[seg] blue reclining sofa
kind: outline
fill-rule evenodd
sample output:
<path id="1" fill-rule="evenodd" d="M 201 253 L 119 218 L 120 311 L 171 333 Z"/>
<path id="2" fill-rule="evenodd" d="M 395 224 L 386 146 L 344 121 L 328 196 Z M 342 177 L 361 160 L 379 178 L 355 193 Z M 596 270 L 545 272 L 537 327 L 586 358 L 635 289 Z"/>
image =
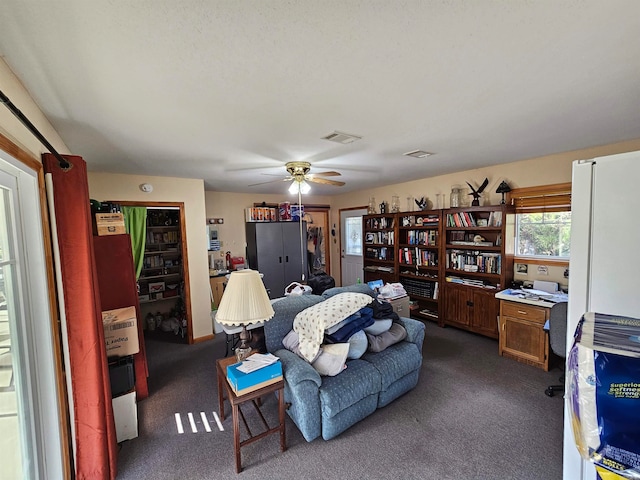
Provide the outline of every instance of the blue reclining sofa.
<path id="1" fill-rule="evenodd" d="M 308 442 L 320 436 L 328 440 L 338 435 L 379 408 L 385 406 L 417 385 L 422 362 L 422 348 L 425 327 L 422 322 L 401 316 L 399 323 L 403 325 L 407 333 L 406 339 L 377 353 L 367 352 L 359 359 L 347 360 L 347 368 L 335 376 L 321 376 L 312 365 L 296 354 L 284 348 L 282 340 L 292 329 L 295 316 L 303 310 L 339 293 L 348 292 L 365 293 L 375 298 L 376 294 L 365 284 L 331 288 L 320 295 L 288 296 L 273 303 L 275 316 L 264 325 L 266 349 L 281 359 L 285 381 L 285 401 L 289 405 L 287 412 Z"/>

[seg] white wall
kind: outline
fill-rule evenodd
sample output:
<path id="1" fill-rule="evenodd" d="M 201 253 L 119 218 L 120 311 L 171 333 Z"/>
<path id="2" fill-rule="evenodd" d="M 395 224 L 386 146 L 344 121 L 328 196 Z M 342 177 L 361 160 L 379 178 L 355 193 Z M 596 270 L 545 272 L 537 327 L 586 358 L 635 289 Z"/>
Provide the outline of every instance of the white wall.
<path id="1" fill-rule="evenodd" d="M 213 328 L 210 314 L 211 310 L 207 246 L 204 183 L 202 179 L 189 179 L 89 172 L 89 192 L 92 199 L 100 200 L 154 202 L 183 202 L 184 206 L 187 243 L 192 315 L 192 331 L 195 340 L 213 334 Z M 139 187 L 143 183 L 153 184 L 153 193 L 143 193 Z"/>

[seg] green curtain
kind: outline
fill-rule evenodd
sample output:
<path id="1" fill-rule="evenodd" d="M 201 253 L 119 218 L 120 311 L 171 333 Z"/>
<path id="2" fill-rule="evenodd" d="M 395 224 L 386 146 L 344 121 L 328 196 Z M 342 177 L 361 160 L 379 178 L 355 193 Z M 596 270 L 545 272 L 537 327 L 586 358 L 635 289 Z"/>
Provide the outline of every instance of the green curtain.
<path id="1" fill-rule="evenodd" d="M 143 262 L 146 240 L 146 227 L 147 207 L 122 206 L 122 210 L 124 217 L 126 232 L 131 236 L 132 250 L 137 280 L 139 277 L 143 266 Z"/>

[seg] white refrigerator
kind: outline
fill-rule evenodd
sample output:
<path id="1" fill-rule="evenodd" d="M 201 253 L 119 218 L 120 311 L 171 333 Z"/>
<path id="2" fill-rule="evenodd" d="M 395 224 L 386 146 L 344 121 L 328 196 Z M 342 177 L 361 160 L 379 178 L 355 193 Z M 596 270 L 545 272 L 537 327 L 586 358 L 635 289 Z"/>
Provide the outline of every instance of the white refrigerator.
<path id="1" fill-rule="evenodd" d="M 627 153 L 574 162 L 572 176 L 572 218 L 569 278 L 569 294 L 567 352 L 571 346 L 575 329 L 583 313 L 590 311 L 639 318 L 640 311 L 640 152 Z M 581 459 L 575 446 L 565 398 L 563 480 L 594 480 L 596 476 L 594 465 Z"/>

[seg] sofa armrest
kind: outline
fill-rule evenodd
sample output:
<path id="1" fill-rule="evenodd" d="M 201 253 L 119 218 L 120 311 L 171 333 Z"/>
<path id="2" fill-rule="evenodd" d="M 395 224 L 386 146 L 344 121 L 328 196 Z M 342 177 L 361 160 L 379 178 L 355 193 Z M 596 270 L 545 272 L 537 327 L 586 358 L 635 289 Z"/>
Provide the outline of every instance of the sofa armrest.
<path id="1" fill-rule="evenodd" d="M 322 422 L 321 424 L 322 413 L 320 406 L 320 388 L 322 380 L 319 374 L 311 365 L 294 353 L 283 348 L 275 352 L 282 362 L 285 382 L 285 400 L 288 404 L 287 412 L 299 429 L 306 440 L 310 442 L 321 435 Z"/>
<path id="2" fill-rule="evenodd" d="M 407 336 L 406 340 L 413 343 L 417 345 L 421 352 L 424 339 L 425 333 L 425 326 L 423 322 L 413 319 L 405 317 L 400 317 L 398 323 L 402 324 L 407 332 Z"/>
<path id="3" fill-rule="evenodd" d="M 322 382 L 322 380 L 318 372 L 307 362 L 291 351 L 285 349 L 281 349 L 275 352 L 275 353 L 281 360 L 283 368 L 283 374 L 286 381 L 293 387 L 307 380 L 313 382 L 319 388 Z"/>

